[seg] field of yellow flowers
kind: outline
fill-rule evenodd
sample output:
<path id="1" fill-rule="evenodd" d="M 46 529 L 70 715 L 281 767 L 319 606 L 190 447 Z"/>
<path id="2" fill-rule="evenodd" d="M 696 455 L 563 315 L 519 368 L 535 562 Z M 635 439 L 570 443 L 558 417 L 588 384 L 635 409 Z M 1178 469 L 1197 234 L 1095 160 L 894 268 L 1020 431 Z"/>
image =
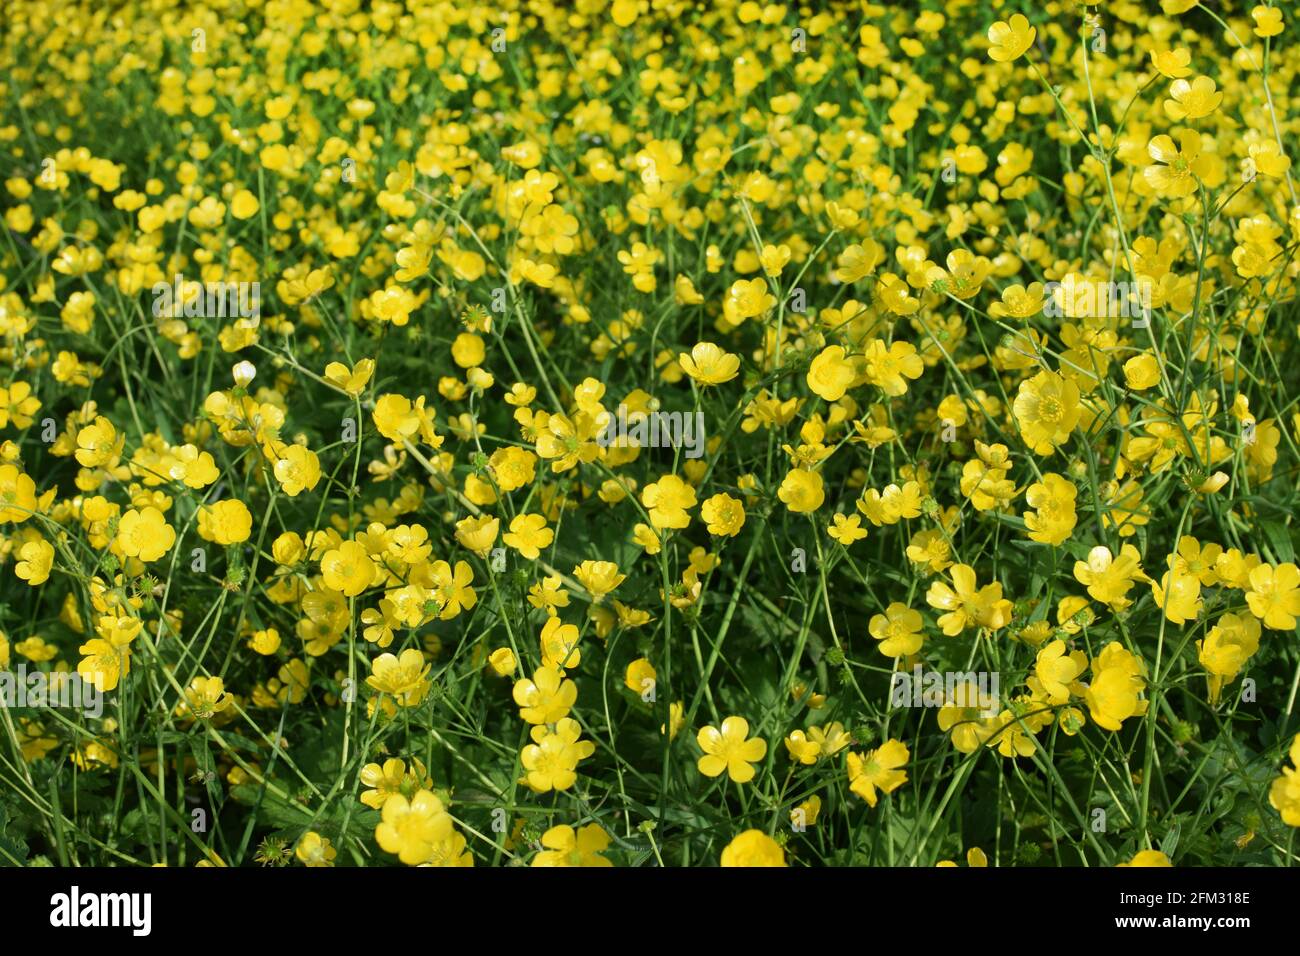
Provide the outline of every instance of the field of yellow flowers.
<path id="1" fill-rule="evenodd" d="M 7 865 L 402 866 L 1290 865 L 1300 860 L 1300 582 L 1295 515 L 1300 498 L 1299 73 L 1296 9 L 1282 2 L 936 0 L 800 4 L 666 0 L 208 0 L 6 0 L 0 51 L 0 861 Z"/>

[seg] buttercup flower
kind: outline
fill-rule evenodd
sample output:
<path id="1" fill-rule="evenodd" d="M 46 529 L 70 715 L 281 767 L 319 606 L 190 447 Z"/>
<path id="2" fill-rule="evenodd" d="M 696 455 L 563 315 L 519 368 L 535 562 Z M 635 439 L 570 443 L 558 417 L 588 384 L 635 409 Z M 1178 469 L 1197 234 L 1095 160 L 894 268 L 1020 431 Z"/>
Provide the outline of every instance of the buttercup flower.
<path id="1" fill-rule="evenodd" d="M 697 741 L 704 754 L 696 761 L 700 773 L 709 777 L 716 777 L 726 771 L 731 780 L 737 783 L 746 783 L 753 779 L 755 772 L 754 763 L 766 756 L 767 744 L 761 737 L 749 738 L 749 724 L 744 718 L 733 716 L 723 720 L 720 728 L 709 726 L 701 728 L 697 735 Z"/>

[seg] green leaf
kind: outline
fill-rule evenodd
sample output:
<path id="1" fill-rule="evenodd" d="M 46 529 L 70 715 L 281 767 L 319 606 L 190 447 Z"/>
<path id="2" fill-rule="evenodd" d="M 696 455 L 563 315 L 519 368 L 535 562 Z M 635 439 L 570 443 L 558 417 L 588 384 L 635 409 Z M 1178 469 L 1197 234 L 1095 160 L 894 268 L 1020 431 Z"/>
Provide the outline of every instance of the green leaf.
<path id="1" fill-rule="evenodd" d="M 1274 520 L 1260 520 L 1259 526 L 1263 533 L 1278 562 L 1295 562 L 1295 548 L 1287 527 L 1281 522 Z"/>
<path id="2" fill-rule="evenodd" d="M 0 866 L 15 866 L 26 862 L 29 850 L 25 841 L 15 835 L 9 834 L 8 817 L 4 804 L 0 802 Z"/>

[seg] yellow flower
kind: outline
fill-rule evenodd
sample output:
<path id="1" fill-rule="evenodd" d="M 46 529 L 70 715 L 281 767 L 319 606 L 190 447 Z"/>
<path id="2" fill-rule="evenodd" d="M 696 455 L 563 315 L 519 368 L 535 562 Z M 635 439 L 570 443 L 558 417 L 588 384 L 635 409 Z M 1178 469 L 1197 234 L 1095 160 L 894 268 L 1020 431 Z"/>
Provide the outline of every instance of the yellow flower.
<path id="1" fill-rule="evenodd" d="M 261 208 L 257 198 L 247 189 L 240 189 L 234 195 L 231 200 L 230 210 L 233 217 L 239 220 L 247 220 L 253 217 Z"/>
<path id="2" fill-rule="evenodd" d="M 127 646 L 139 633 L 143 625 L 139 618 L 128 616 L 114 616 L 110 614 L 99 617 L 96 629 L 99 636 L 117 648 Z"/>
<path id="3" fill-rule="evenodd" d="M 678 354 L 678 363 L 687 375 L 701 384 L 707 386 L 722 384 L 737 377 L 739 366 L 739 358 L 710 342 L 701 342 L 692 347 L 691 354 L 682 353 Z"/>
<path id="4" fill-rule="evenodd" d="M 852 738 L 844 729 L 843 724 L 837 721 L 821 727 L 814 725 L 809 725 L 807 733 L 808 739 L 818 745 L 822 756 L 831 756 L 848 746 L 852 742 Z"/>
<path id="5" fill-rule="evenodd" d="M 166 521 L 157 507 L 149 506 L 141 510 L 128 509 L 119 520 L 116 542 L 122 553 L 130 557 L 135 557 L 144 562 L 156 561 L 168 552 L 175 542 L 175 531 Z"/>
<path id="6" fill-rule="evenodd" d="M 55 549 L 48 541 L 42 540 L 29 541 L 22 545 L 19 555 L 20 560 L 15 567 L 17 577 L 27 582 L 28 585 L 34 587 L 44 583 L 48 578 L 53 565 Z"/>
<path id="7" fill-rule="evenodd" d="M 987 35 L 990 44 L 989 57 L 996 62 L 1011 62 L 1023 55 L 1032 45 L 1036 36 L 1036 31 L 1022 14 L 1015 14 L 1007 21 L 996 21 L 989 29 Z"/>
<path id="8" fill-rule="evenodd" d="M 821 747 L 818 742 L 809 740 L 805 732 L 801 730 L 794 730 L 786 738 L 784 742 L 791 759 L 795 760 L 804 765 L 813 765 L 821 754 Z"/>
<path id="9" fill-rule="evenodd" d="M 1163 575 L 1159 583 L 1151 582 L 1151 587 L 1156 607 L 1162 608 L 1167 619 L 1176 624 L 1182 625 L 1189 621 L 1195 621 L 1199 615 L 1202 604 L 1200 597 L 1201 583 L 1195 575 L 1171 570 Z"/>
<path id="10" fill-rule="evenodd" d="M 20 641 L 13 646 L 13 650 L 30 660 L 34 662 L 43 662 L 55 659 L 59 654 L 58 648 L 45 642 L 43 638 L 38 635 L 34 635 L 24 640 Z M 0 667 L 7 667 L 7 644 L 6 651 L 0 653 Z"/>
<path id="11" fill-rule="evenodd" d="M 472 333 L 464 332 L 459 334 L 453 342 L 451 349 L 453 360 L 459 367 L 466 369 L 479 366 L 483 363 L 486 353 L 483 339 Z"/>
<path id="12" fill-rule="evenodd" d="M 452 821 L 438 798 L 430 791 L 421 789 L 410 799 L 400 793 L 394 794 L 383 804 L 382 819 L 375 832 L 376 843 L 386 852 L 397 855 L 401 862 L 408 865 L 419 865 L 429 861 L 438 845 L 448 839 L 452 830 Z"/>
<path id="13" fill-rule="evenodd" d="M 175 712 L 178 717 L 184 717 L 208 719 L 230 707 L 232 702 L 230 695 L 226 693 L 223 679 L 218 676 L 207 677 L 196 676 L 185 690 L 185 699 L 177 704 Z"/>
<path id="14" fill-rule="evenodd" d="M 1057 546 L 1061 544 L 1071 536 L 1077 522 L 1075 507 L 1077 488 L 1061 475 L 1049 472 L 1043 474 L 1041 481 L 1030 485 L 1026 493 L 1026 503 L 1036 511 L 1027 511 L 1023 515 L 1030 540 Z"/>
<path id="15" fill-rule="evenodd" d="M 79 647 L 79 652 L 84 658 L 78 663 L 77 672 L 81 677 L 102 692 L 112 691 L 117 687 L 121 678 L 130 672 L 130 651 L 128 647 L 116 645 L 102 638 L 94 638 Z"/>
<path id="16" fill-rule="evenodd" d="M 895 524 L 902 519 L 908 519 L 920 517 L 924 493 L 918 482 L 910 480 L 900 487 L 896 484 L 890 484 L 880 491 L 868 488 L 856 504 L 857 509 L 864 514 L 876 527 Z"/>
<path id="17" fill-rule="evenodd" d="M 1289 755 L 1292 767 L 1282 767 L 1282 775 L 1272 782 L 1269 793 L 1269 801 L 1271 806 L 1278 811 L 1284 823 L 1289 826 L 1300 827 L 1300 734 L 1292 740 Z"/>
<path id="18" fill-rule="evenodd" d="M 77 445 L 76 458 L 79 463 L 88 468 L 99 467 L 108 465 L 121 455 L 124 443 L 124 437 L 118 435 L 111 421 L 102 416 L 97 416 L 93 423 L 82 428 L 77 434 Z"/>
<path id="19" fill-rule="evenodd" d="M 337 852 L 328 838 L 322 836 L 314 831 L 309 831 L 300 838 L 295 848 L 295 854 L 299 861 L 309 868 L 332 867 Z"/>
<path id="20" fill-rule="evenodd" d="M 647 700 L 652 699 L 657 677 L 656 670 L 647 658 L 638 658 L 628 664 L 625 673 L 625 686 L 640 698 L 649 693 Z"/>
<path id="21" fill-rule="evenodd" d="M 350 369 L 344 364 L 337 362 L 330 362 L 325 369 L 324 377 L 349 395 L 354 397 L 359 396 L 369 381 L 374 369 L 375 363 L 373 359 L 365 358 L 360 360 Z"/>
<path id="22" fill-rule="evenodd" d="M 469 516 L 456 523 L 456 540 L 464 547 L 484 559 L 488 556 L 498 536 L 500 522 L 498 518 L 489 515 L 477 516 Z"/>
<path id="23" fill-rule="evenodd" d="M 1265 140 L 1249 145 L 1248 150 L 1249 157 L 1258 173 L 1275 178 L 1284 178 L 1291 166 L 1290 158 L 1284 154 L 1276 141 L 1270 140 Z"/>
<path id="24" fill-rule="evenodd" d="M 1160 382 L 1160 368 L 1158 360 L 1154 355 L 1145 352 L 1126 361 L 1123 366 L 1126 387 L 1135 391 L 1143 391 L 1153 387 Z"/>
<path id="25" fill-rule="evenodd" d="M 1264 38 L 1276 36 L 1283 32 L 1282 12 L 1280 8 L 1258 5 L 1251 10 L 1251 17 L 1256 21 L 1252 31 L 1258 36 Z"/>
<path id="26" fill-rule="evenodd" d="M 683 529 L 689 525 L 690 519 L 687 509 L 694 507 L 697 502 L 695 490 L 676 475 L 665 475 L 656 482 L 647 485 L 642 491 L 641 502 L 649 511 L 649 516 L 655 529 Z"/>
<path id="27" fill-rule="evenodd" d="M 427 585 L 433 593 L 433 597 L 440 607 L 439 620 L 449 620 L 459 615 L 463 609 L 473 609 L 477 603 L 477 595 L 471 586 L 474 576 L 472 567 L 466 561 L 457 561 L 454 567 L 447 561 L 436 561 L 425 569 L 428 575 Z"/>
<path id="28" fill-rule="evenodd" d="M 1132 867 L 1147 868 L 1172 867 L 1171 861 L 1163 851 L 1149 849 L 1138 851 L 1128 862 L 1117 864 L 1118 867 Z"/>
<path id="29" fill-rule="evenodd" d="M 704 501 L 701 507 L 700 516 L 706 523 L 709 534 L 720 537 L 737 535 L 745 524 L 746 516 L 743 502 L 725 493 L 719 493 Z"/>
<path id="30" fill-rule="evenodd" d="M 496 480 L 498 487 L 505 492 L 510 492 L 534 481 L 537 456 L 526 449 L 510 446 L 495 451 L 489 460 L 489 467 Z"/>
<path id="31" fill-rule="evenodd" d="M 426 678 L 431 666 L 425 662 L 424 655 L 418 649 L 408 648 L 398 656 L 388 653 L 382 654 L 371 662 L 371 675 L 366 678 L 366 684 L 381 694 L 391 696 L 401 707 L 414 707 L 420 704 L 431 685 Z"/>
<path id="32" fill-rule="evenodd" d="M 957 564 L 950 569 L 953 582 L 952 588 L 940 580 L 932 582 L 926 596 L 930 606 L 945 611 L 937 621 L 945 636 L 955 636 L 972 625 L 997 630 L 1010 622 L 1012 610 L 1011 602 L 1003 598 L 1002 586 L 998 581 L 978 589 L 975 571 L 967 565 Z"/>
<path id="33" fill-rule="evenodd" d="M 1192 71 L 1189 65 L 1191 60 L 1191 53 L 1185 48 L 1177 48 L 1172 50 L 1151 50 L 1149 54 L 1152 64 L 1160 74 L 1170 79 L 1176 79 L 1189 76 Z"/>
<path id="34" fill-rule="evenodd" d="M 0 465 L 0 524 L 10 522 L 21 523 L 27 520 L 37 508 L 34 480 L 12 464 Z"/>
<path id="35" fill-rule="evenodd" d="M 778 490 L 778 498 L 786 504 L 790 511 L 796 513 L 809 513 L 817 510 L 823 504 L 825 497 L 823 482 L 820 473 L 798 468 L 787 473 Z"/>
<path id="36" fill-rule="evenodd" d="M 566 716 L 576 700 L 577 688 L 573 682 L 563 677 L 563 672 L 557 668 L 544 666 L 535 671 L 532 679 L 523 678 L 515 683 L 512 694 L 515 702 L 520 708 L 520 716 L 526 722 L 532 724 L 545 724 L 554 723 Z"/>
<path id="37" fill-rule="evenodd" d="M 1224 487 L 1229 481 L 1229 477 L 1226 472 L 1220 471 L 1206 477 L 1205 480 L 1196 485 L 1194 490 L 1199 494 L 1212 494 L 1216 493 Z"/>
<path id="38" fill-rule="evenodd" d="M 905 552 L 910 561 L 921 566 L 926 573 L 937 573 L 947 569 L 951 564 L 951 547 L 939 529 L 926 529 L 913 536 Z"/>
<path id="39" fill-rule="evenodd" d="M 368 788 L 359 796 L 362 803 L 375 809 L 382 809 L 388 800 L 395 794 L 412 795 L 420 789 L 429 789 L 433 784 L 419 760 L 413 760 L 409 772 L 404 761 L 396 758 L 388 758 L 382 765 L 371 763 L 364 766 L 359 775 L 362 785 Z"/>
<path id="40" fill-rule="evenodd" d="M 1130 480 L 1121 484 L 1117 482 L 1107 482 L 1102 484 L 1100 495 L 1104 507 L 1101 515 L 1103 526 L 1108 528 L 1116 527 L 1121 538 L 1134 535 L 1138 527 L 1147 524 L 1150 515 L 1142 509 L 1143 487 L 1134 481 Z"/>
<path id="41" fill-rule="evenodd" d="M 1001 301 L 991 304 L 989 311 L 995 317 L 1029 318 L 1042 311 L 1044 303 L 1044 286 L 1040 283 L 1034 282 L 1027 288 L 1018 284 L 1009 285 L 1001 292 Z"/>
<path id="42" fill-rule="evenodd" d="M 846 516 L 841 513 L 836 513 L 832 519 L 833 523 L 828 528 L 828 535 L 846 548 L 859 540 L 865 539 L 868 535 L 867 531 L 861 527 L 861 517 L 857 515 Z"/>
<path id="43" fill-rule="evenodd" d="M 555 533 L 547 527 L 545 516 L 538 514 L 519 514 L 512 519 L 509 532 L 502 537 L 503 543 L 519 552 L 523 558 L 531 561 L 540 558 L 541 549 L 551 546 Z"/>
<path id="44" fill-rule="evenodd" d="M 1287 562 L 1274 567 L 1263 563 L 1249 573 L 1249 588 L 1245 596 L 1252 614 L 1263 622 L 1264 626 L 1274 630 L 1289 631 L 1295 630 L 1300 612 L 1300 571 L 1294 563 Z"/>
<path id="45" fill-rule="evenodd" d="M 1133 545 L 1124 544 L 1118 556 L 1114 556 L 1106 546 L 1097 546 L 1090 550 L 1087 561 L 1076 561 L 1074 568 L 1074 578 L 1087 587 L 1089 595 L 1095 600 L 1107 604 L 1115 611 L 1124 610 L 1132 603 L 1126 596 L 1136 580 L 1149 580 L 1139 564 L 1140 554 Z"/>
<path id="46" fill-rule="evenodd" d="M 15 428 L 26 428 L 32 424 L 34 415 L 42 406 L 42 402 L 35 396 L 31 394 L 32 388 L 29 383 L 17 381 L 7 388 L 0 386 L 0 429 L 12 424 Z M 100 427 L 101 422 L 108 426 L 110 443 L 112 427 L 103 417 L 96 419 L 96 427 Z"/>
<path id="47" fill-rule="evenodd" d="M 534 726 L 529 734 L 534 743 L 524 747 L 519 760 L 526 773 L 522 780 L 534 793 L 569 790 L 576 781 L 577 764 L 594 753 L 595 743 L 580 740 L 581 727 L 575 720 L 565 717 L 555 723 L 553 730 L 545 726 Z"/>
<path id="48" fill-rule="evenodd" d="M 320 559 L 322 578 L 327 587 L 350 597 L 361 593 L 374 581 L 375 569 L 364 546 L 356 542 L 342 542 L 338 548 L 327 551 Z"/>
<path id="49" fill-rule="evenodd" d="M 1170 136 L 1162 134 L 1152 138 L 1147 147 L 1148 154 L 1156 163 L 1143 168 L 1143 176 L 1152 189 L 1162 196 L 1170 198 L 1188 197 L 1198 189 L 1201 179 L 1211 173 L 1213 169 L 1211 157 L 1202 155 L 1200 134 L 1190 129 L 1179 130 L 1177 145 Z"/>
<path id="50" fill-rule="evenodd" d="M 845 358 L 845 351 L 843 347 L 835 345 L 826 348 L 813 359 L 806 377 L 807 385 L 813 392 L 826 401 L 830 402 L 839 401 L 858 376 L 852 363 Z"/>
<path id="51" fill-rule="evenodd" d="M 669 734 L 670 740 L 675 738 L 685 724 L 685 714 L 684 701 L 675 701 L 669 705 L 669 725 L 661 725 L 661 734 Z"/>
<path id="52" fill-rule="evenodd" d="M 167 471 L 171 478 L 182 481 L 188 488 L 199 489 L 216 482 L 220 475 L 212 455 L 207 452 L 201 452 L 193 445 L 188 444 L 173 450 L 173 463 Z"/>
<path id="53" fill-rule="evenodd" d="M 768 244 L 763 247 L 760 257 L 760 261 L 765 274 L 771 277 L 779 276 L 792 257 L 792 249 L 787 245 L 775 246 Z M 799 101 L 797 94 L 790 94 L 795 97 L 793 104 L 796 108 Z M 774 98 L 773 103 L 777 102 Z"/>
<path id="54" fill-rule="evenodd" d="M 599 855 L 609 847 L 612 837 L 598 824 L 593 823 L 576 830 L 566 824 L 549 828 L 541 837 L 541 844 L 548 849 L 539 852 L 533 859 L 531 867 L 613 867 L 606 857 Z"/>
<path id="55" fill-rule="evenodd" d="M 894 397 L 903 396 L 908 390 L 906 379 L 919 379 L 924 369 L 924 362 L 910 342 L 896 341 L 887 346 L 881 339 L 874 339 L 868 344 L 865 355 L 866 376 L 869 382 L 882 389 L 885 394 Z"/>
<path id="56" fill-rule="evenodd" d="M 247 644 L 254 652 L 264 656 L 270 656 L 278 650 L 281 644 L 281 638 L 277 629 L 272 628 L 255 631 Z"/>
<path id="57" fill-rule="evenodd" d="M 1145 687 L 1143 662 L 1117 642 L 1113 642 L 1106 645 L 1092 663 L 1092 679 L 1083 698 L 1095 723 L 1107 730 L 1118 731 L 1126 719 L 1146 712 L 1146 702 L 1139 698 Z"/>
<path id="58" fill-rule="evenodd" d="M 908 657 L 920 650 L 923 642 L 921 631 L 923 620 L 920 613 L 899 602 L 893 602 L 886 609 L 885 613 L 874 615 L 870 620 L 868 626 L 869 632 L 874 639 L 880 642 L 877 649 L 887 657 Z"/>
<path id="59" fill-rule="evenodd" d="M 1052 705 L 1061 705 L 1069 702 L 1071 686 L 1087 667 L 1087 658 L 1081 651 L 1068 654 L 1065 641 L 1055 640 L 1042 647 L 1037 653 L 1034 674 L 1030 679 L 1029 686 L 1036 699 L 1041 699 Z"/>
<path id="60" fill-rule="evenodd" d="M 275 462 L 273 472 L 283 491 L 290 497 L 295 497 L 305 490 L 310 491 L 315 488 L 321 478 L 321 470 L 318 456 L 305 446 L 294 444 L 286 447 Z"/>
<path id="61" fill-rule="evenodd" d="M 558 617 L 548 617 L 541 632 L 540 641 L 543 667 L 562 669 L 575 667 L 581 662 L 581 653 L 577 648 L 579 640 L 579 632 L 576 626 L 562 623 Z"/>
<path id="62" fill-rule="evenodd" d="M 885 273 L 880 276 L 876 291 L 876 295 L 881 304 L 893 314 L 903 316 L 912 315 L 920 309 L 920 302 L 909 295 L 909 286 L 897 276 L 891 273 Z"/>
<path id="63" fill-rule="evenodd" d="M 1032 378 L 1021 383 L 1013 408 L 1022 439 L 1037 454 L 1050 456 L 1056 448 L 1069 440 L 1070 434 L 1080 419 L 1081 411 L 1078 386 L 1072 381 L 1045 369 Z"/>
<path id="64" fill-rule="evenodd" d="M 626 575 L 620 573 L 617 564 L 612 562 L 586 560 L 574 568 L 574 576 L 588 592 L 595 603 L 599 603 L 604 595 L 614 590 L 626 579 Z"/>
<path id="65" fill-rule="evenodd" d="M 859 222 L 860 216 L 855 210 L 847 208 L 836 202 L 827 202 L 825 209 L 826 214 L 833 228 L 837 231 L 851 229 Z"/>
<path id="66" fill-rule="evenodd" d="M 1069 595 L 1059 601 L 1057 607 L 1057 619 L 1059 627 L 1069 634 L 1076 634 L 1084 627 L 1092 624 L 1097 619 L 1086 597 Z M 1021 634 L 1021 638 L 1036 647 L 1050 634 L 1050 627 L 1043 631 L 1029 631 L 1035 625 L 1029 624 Z M 1046 624 L 1046 620 L 1040 623 Z"/>
<path id="67" fill-rule="evenodd" d="M 514 673 L 518 665 L 513 651 L 507 647 L 499 647 L 488 656 L 488 664 L 496 676 L 504 677 Z"/>
<path id="68" fill-rule="evenodd" d="M 749 724 L 743 717 L 731 716 L 724 719 L 720 729 L 709 725 L 701 728 L 697 735 L 697 742 L 705 754 L 696 761 L 700 773 L 708 777 L 716 777 L 726 771 L 731 780 L 741 784 L 751 781 L 755 775 L 754 763 L 763 759 L 767 752 L 767 742 L 760 737 L 749 738 Z"/>
<path id="69" fill-rule="evenodd" d="M 737 835 L 722 851 L 720 862 L 721 867 L 786 867 L 784 851 L 778 843 L 760 830 L 750 829 Z"/>
<path id="70" fill-rule="evenodd" d="M 386 394 L 377 398 L 372 416 L 375 424 L 382 435 L 392 441 L 400 443 L 405 439 L 410 439 L 418 433 L 420 424 L 409 399 L 397 394 Z"/>
<path id="71" fill-rule="evenodd" d="M 229 545 L 245 541 L 251 536 L 252 516 L 247 507 L 239 499 L 227 499 L 200 508 L 198 518 L 198 528 L 201 538 L 222 545 Z"/>
<path id="72" fill-rule="evenodd" d="M 535 446 L 537 455 L 551 462 L 551 471 L 557 474 L 574 468 L 580 463 L 590 463 L 596 459 L 600 449 L 595 439 L 598 431 L 593 416 L 584 411 L 577 411 L 572 418 L 564 415 L 551 415 L 546 419 L 545 426 L 537 435 Z"/>
<path id="73" fill-rule="evenodd" d="M 996 710 L 998 702 L 992 695 L 981 690 L 977 681 L 967 676 L 946 690 L 944 702 L 937 717 L 938 728 L 944 732 L 950 732 L 950 739 L 955 749 L 962 753 L 973 753 L 986 743 L 997 731 L 999 725 L 997 717 L 991 716 Z"/>
<path id="74" fill-rule="evenodd" d="M 214 196 L 205 196 L 197 205 L 191 206 L 186 217 L 189 223 L 199 229 L 214 229 L 222 224 L 226 211 L 226 204 L 220 203 Z"/>
<path id="75" fill-rule="evenodd" d="M 886 250 L 877 242 L 869 239 L 864 244 L 851 244 L 837 258 L 838 267 L 835 272 L 835 278 L 843 283 L 850 284 L 858 281 L 872 273 L 883 259 Z"/>
<path id="76" fill-rule="evenodd" d="M 1207 116 L 1217 110 L 1223 99 L 1223 92 L 1217 91 L 1215 81 L 1207 76 L 1198 76 L 1192 81 L 1182 78 L 1174 80 L 1170 87 L 1170 96 L 1163 103 L 1165 113 L 1175 121 L 1193 120 Z"/>
<path id="77" fill-rule="evenodd" d="M 557 575 L 551 575 L 536 583 L 530 588 L 528 600 L 533 607 L 546 610 L 548 614 L 554 614 L 556 608 L 569 606 L 569 595 L 562 585 L 562 579 Z"/>
<path id="78" fill-rule="evenodd" d="M 865 800 L 872 807 L 876 807 L 878 800 L 877 790 L 886 794 L 891 793 L 907 781 L 907 773 L 902 768 L 909 762 L 910 754 L 906 745 L 895 739 L 888 739 L 882 746 L 863 755 L 851 751 L 847 758 L 847 770 L 851 791 Z"/>
<path id="79" fill-rule="evenodd" d="M 632 540 L 648 554 L 653 555 L 660 553 L 662 541 L 656 531 L 643 523 L 637 523 L 633 529 Z"/>
<path id="80" fill-rule="evenodd" d="M 1209 697 L 1211 704 L 1218 704 L 1223 686 L 1234 679 L 1259 648 L 1260 624 L 1254 617 L 1224 613 L 1202 640 L 1197 642 L 1198 660 L 1208 673 Z"/>
<path id="81" fill-rule="evenodd" d="M 639 0 L 614 0 L 610 8 L 611 18 L 617 27 L 624 28 L 630 26 L 637 18 L 638 14 Z"/>
<path id="82" fill-rule="evenodd" d="M 723 321 L 730 328 L 738 327 L 747 319 L 765 314 L 778 304 L 776 298 L 769 293 L 766 281 L 762 277 L 751 280 L 736 280 L 728 290 L 723 303 Z"/>

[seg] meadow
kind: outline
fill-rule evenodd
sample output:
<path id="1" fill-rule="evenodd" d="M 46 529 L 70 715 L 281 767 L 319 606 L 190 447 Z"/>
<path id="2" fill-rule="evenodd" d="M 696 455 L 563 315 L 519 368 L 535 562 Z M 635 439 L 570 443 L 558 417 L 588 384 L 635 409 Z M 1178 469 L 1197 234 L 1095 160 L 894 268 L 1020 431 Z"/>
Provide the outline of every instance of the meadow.
<path id="1" fill-rule="evenodd" d="M 1296 563 L 1300 454 L 1300 206 L 1293 163 L 1300 137 L 1296 9 L 1277 2 L 936 0 L 800 4 L 666 1 L 6 0 L 0 55 L 0 863 L 16 866 L 1291 866 L 1300 860 L 1300 571 Z"/>

